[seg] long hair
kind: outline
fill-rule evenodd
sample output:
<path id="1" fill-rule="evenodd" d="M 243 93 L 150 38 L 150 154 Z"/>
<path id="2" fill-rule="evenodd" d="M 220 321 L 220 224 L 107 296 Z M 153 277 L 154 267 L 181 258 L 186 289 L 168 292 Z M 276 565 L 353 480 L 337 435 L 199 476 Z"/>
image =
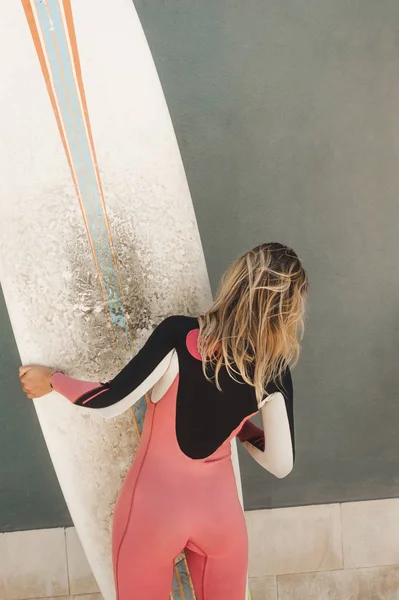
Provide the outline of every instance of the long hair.
<path id="1" fill-rule="evenodd" d="M 203 363 L 204 374 L 210 379 L 208 366 L 212 365 L 212 377 L 220 390 L 219 377 L 220 369 L 224 366 L 231 377 L 238 381 L 241 380 L 254 387 L 258 404 L 265 398 L 267 383 L 281 379 L 282 374 L 289 365 L 293 366 L 299 358 L 301 341 L 304 329 L 303 317 L 304 313 L 304 303 L 308 287 L 308 278 L 296 253 L 288 247 L 278 243 L 265 243 L 249 251 L 231 265 L 222 279 L 215 301 L 209 310 L 200 316 L 199 350 Z"/>

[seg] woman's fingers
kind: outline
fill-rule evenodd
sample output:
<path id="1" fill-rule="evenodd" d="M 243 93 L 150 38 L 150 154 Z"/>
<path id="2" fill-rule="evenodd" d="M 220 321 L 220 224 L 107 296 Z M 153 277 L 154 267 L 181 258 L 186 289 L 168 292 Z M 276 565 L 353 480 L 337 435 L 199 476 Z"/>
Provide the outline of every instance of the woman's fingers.
<path id="1" fill-rule="evenodd" d="M 28 385 L 23 385 L 22 388 L 23 392 L 29 397 L 34 395 L 37 391 L 37 390 L 33 388 Z"/>
<path id="2" fill-rule="evenodd" d="M 34 399 L 39 398 L 45 394 L 37 390 L 25 389 L 24 388 L 24 392 L 29 399 Z"/>
<path id="3" fill-rule="evenodd" d="M 19 378 L 21 378 L 33 368 L 33 366 L 27 365 L 25 366 L 21 366 L 19 369 Z"/>

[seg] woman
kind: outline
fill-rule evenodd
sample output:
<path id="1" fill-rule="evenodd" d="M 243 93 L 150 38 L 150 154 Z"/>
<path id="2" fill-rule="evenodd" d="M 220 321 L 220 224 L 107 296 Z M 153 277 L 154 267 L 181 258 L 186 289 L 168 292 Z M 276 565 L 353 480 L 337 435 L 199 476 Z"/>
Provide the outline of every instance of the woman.
<path id="1" fill-rule="evenodd" d="M 231 460 L 230 441 L 237 435 L 250 454 L 265 468 L 278 477 L 285 477 L 292 469 L 294 456 L 293 393 L 289 366 L 297 361 L 299 353 L 299 337 L 303 328 L 304 301 L 308 286 L 307 276 L 296 254 L 288 247 L 275 243 L 267 243 L 252 249 L 233 264 L 223 279 L 215 302 L 208 312 L 197 318 L 174 316 L 167 318 L 155 329 L 145 346 L 113 380 L 103 384 L 80 381 L 45 367 L 33 366 L 20 368 L 21 385 L 29 398 L 39 397 L 54 389 L 76 405 L 90 408 L 107 417 L 117 416 L 152 389 L 142 438 L 136 459 L 127 476 L 115 507 L 113 534 L 113 561 L 118 600 L 168 600 L 172 584 L 174 559 L 184 548 L 198 600 L 244 600 L 247 570 L 247 536 L 244 517 L 238 497 Z M 263 423 L 263 432 L 249 420 L 260 411 Z"/>

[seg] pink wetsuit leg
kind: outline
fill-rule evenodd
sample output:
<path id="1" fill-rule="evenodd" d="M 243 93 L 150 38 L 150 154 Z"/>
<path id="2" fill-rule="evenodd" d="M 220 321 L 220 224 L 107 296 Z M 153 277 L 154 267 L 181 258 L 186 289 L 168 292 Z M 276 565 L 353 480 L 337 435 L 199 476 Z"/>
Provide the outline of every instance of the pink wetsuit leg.
<path id="1" fill-rule="evenodd" d="M 244 600 L 245 596 L 247 579 L 247 549 L 245 545 L 240 547 L 238 545 L 225 552 L 220 556 L 204 555 L 187 548 L 186 551 L 186 556 L 197 600 Z"/>
<path id="2" fill-rule="evenodd" d="M 246 587 L 248 556 L 248 540 L 245 520 L 238 496 L 230 456 L 228 461 L 223 459 L 215 463 L 217 479 L 212 477 L 212 490 L 204 482 L 202 495 L 199 493 L 192 505 L 198 516 L 192 524 L 191 535 L 186 547 L 186 554 L 196 594 L 198 600 L 244 600 Z M 201 510 L 202 505 L 206 510 Z M 230 452 L 230 446 L 226 451 Z"/>

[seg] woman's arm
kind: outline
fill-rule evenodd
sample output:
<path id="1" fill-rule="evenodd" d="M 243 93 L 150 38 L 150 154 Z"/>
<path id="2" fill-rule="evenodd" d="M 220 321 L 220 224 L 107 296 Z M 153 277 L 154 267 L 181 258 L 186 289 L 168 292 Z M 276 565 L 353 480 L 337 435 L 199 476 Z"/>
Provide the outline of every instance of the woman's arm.
<path id="1" fill-rule="evenodd" d="M 239 432 L 237 436 L 242 443 L 247 442 L 249 443 L 263 452 L 265 448 L 265 438 L 264 431 L 256 425 L 250 420 L 247 420 Z"/>
<path id="2" fill-rule="evenodd" d="M 137 401 L 154 386 L 157 381 L 164 375 L 170 364 L 174 352 L 175 338 L 174 334 L 175 328 L 174 317 L 168 317 L 154 331 L 142 349 L 122 370 L 114 379 L 105 383 L 82 381 L 45 368 L 35 367 L 22 367 L 20 377 L 23 388 L 30 398 L 40 397 L 53 389 L 65 397 L 75 405 L 95 409 L 104 417 L 114 417 L 123 412 Z"/>
<path id="3" fill-rule="evenodd" d="M 293 389 L 290 371 L 287 369 L 282 378 L 282 385 L 272 384 L 268 387 L 269 397 L 260 409 L 263 427 L 263 431 L 250 421 L 245 424 L 238 437 L 242 441 L 244 446 L 254 459 L 264 468 L 279 478 L 285 477 L 292 471 L 295 455 L 294 425 L 293 412 Z"/>

